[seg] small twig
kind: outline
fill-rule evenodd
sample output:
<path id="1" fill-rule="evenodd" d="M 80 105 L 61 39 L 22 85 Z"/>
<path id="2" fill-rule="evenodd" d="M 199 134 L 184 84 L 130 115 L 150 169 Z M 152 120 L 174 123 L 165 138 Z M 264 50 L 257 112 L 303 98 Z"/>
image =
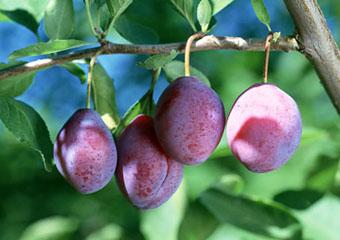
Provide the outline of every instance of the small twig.
<path id="1" fill-rule="evenodd" d="M 180 53 L 184 53 L 185 46 L 185 42 L 161 44 L 150 45 L 126 44 L 115 44 L 110 42 L 106 42 L 99 47 L 95 47 L 65 54 L 54 57 L 39 59 L 16 66 L 0 70 L 0 80 L 19 75 L 25 73 L 37 71 L 49 67 L 73 61 L 79 59 L 91 58 L 96 55 L 99 50 L 101 50 L 101 54 L 167 54 L 174 50 Z M 245 39 L 238 37 L 220 37 L 208 35 L 198 41 L 192 43 L 191 52 L 213 50 L 226 50 L 253 51 L 264 51 L 265 40 L 261 39 Z M 294 38 L 280 38 L 279 41 L 271 45 L 271 49 L 277 51 L 299 51 L 299 46 Z"/>

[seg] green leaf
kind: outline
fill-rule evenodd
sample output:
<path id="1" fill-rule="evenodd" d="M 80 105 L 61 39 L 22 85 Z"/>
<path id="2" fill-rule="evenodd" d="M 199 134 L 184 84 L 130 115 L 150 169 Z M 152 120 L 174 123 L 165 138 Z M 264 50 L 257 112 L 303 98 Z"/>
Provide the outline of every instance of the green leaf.
<path id="1" fill-rule="evenodd" d="M 164 66 L 163 68 L 166 76 L 169 82 L 171 82 L 175 80 L 180 77 L 184 76 L 184 63 L 180 61 L 172 61 Z M 191 74 L 191 75 L 196 77 L 199 79 L 208 86 L 210 86 L 210 82 L 208 78 L 201 72 L 197 69 L 191 66 L 190 68 Z"/>
<path id="2" fill-rule="evenodd" d="M 64 68 L 69 72 L 75 76 L 78 77 L 82 85 L 83 84 L 86 82 L 86 74 L 83 70 L 79 65 L 75 63 L 74 63 L 71 62 L 60 65 L 60 66 Z"/>
<path id="3" fill-rule="evenodd" d="M 7 21 L 10 20 L 24 26 L 30 30 L 34 33 L 37 34 L 38 27 L 39 27 L 38 23 L 35 19 L 33 15 L 26 11 L 24 10 L 19 9 L 15 10 L 9 11 L 4 10 L 0 10 L 0 14 L 1 14 L 7 17 Z"/>
<path id="4" fill-rule="evenodd" d="M 154 105 L 151 92 L 149 90 L 144 96 L 130 107 L 124 115 L 115 131 L 114 132 L 115 136 L 119 136 L 122 132 L 129 124 L 134 118 L 140 114 L 147 113 L 150 106 L 150 105 Z"/>
<path id="5" fill-rule="evenodd" d="M 323 193 L 314 190 L 308 189 L 305 189 L 301 190 L 288 190 L 280 193 L 274 196 L 274 200 L 290 208 L 299 210 L 303 210 L 308 208 L 322 198 L 323 194 Z"/>
<path id="6" fill-rule="evenodd" d="M 198 6 L 197 11 L 197 18 L 200 24 L 202 32 L 206 33 L 209 27 L 210 21 L 212 17 L 212 8 L 210 4 L 209 0 L 201 0 Z"/>
<path id="7" fill-rule="evenodd" d="M 63 51 L 82 46 L 89 45 L 90 43 L 78 40 L 52 40 L 48 42 L 43 42 L 37 43 L 21 49 L 14 51 L 9 57 L 11 60 L 24 57 L 44 55 Z"/>
<path id="8" fill-rule="evenodd" d="M 212 15 L 216 15 L 219 12 L 225 8 L 235 0 L 210 0 L 210 3 L 212 7 Z"/>
<path id="9" fill-rule="evenodd" d="M 49 0 L 24 0 L 26 1 L 20 0 L 9 0 L 11 1 L 5 0 L 0 0 L 0 9 L 8 11 L 23 10 L 27 11 L 29 13 L 34 17 L 37 22 L 40 22 L 44 14 L 44 12 L 48 4 Z"/>
<path id="10" fill-rule="evenodd" d="M 0 118 L 4 124 L 14 135 L 19 141 L 25 143 L 30 147 L 39 152 L 41 156 L 46 170 L 51 171 L 52 162 L 53 156 L 53 146 L 49 134 L 47 127 L 44 121 L 40 116 L 33 108 L 26 104 L 20 101 L 10 98 L 4 97 L 0 97 Z"/>
<path id="11" fill-rule="evenodd" d="M 339 161 L 338 156 L 334 157 L 324 156 L 326 155 L 322 155 L 318 157 L 317 161 L 313 167 L 309 172 L 307 178 L 307 184 L 306 184 L 308 188 L 311 188 L 319 191 L 326 192 L 330 190 L 334 187 L 339 164 Z"/>
<path id="12" fill-rule="evenodd" d="M 244 185 L 245 185 L 244 181 L 239 175 L 233 174 L 226 174 L 221 177 L 217 183 L 213 185 L 213 188 L 217 189 L 223 192 L 230 193 L 239 193 L 244 189 Z"/>
<path id="13" fill-rule="evenodd" d="M 290 212 L 280 205 L 272 203 L 268 201 L 263 201 L 244 196 L 230 194 L 214 189 L 209 189 L 201 195 L 200 200 L 205 207 L 210 210 L 213 215 L 221 222 L 230 224 L 252 232 L 277 239 L 302 239 L 302 230 L 299 222 Z"/>
<path id="14" fill-rule="evenodd" d="M 117 108 L 115 97 L 115 88 L 112 80 L 105 70 L 101 65 L 97 63 L 94 67 L 93 71 L 92 88 L 92 95 L 94 103 L 95 109 L 102 117 L 103 121 L 104 121 L 110 130 L 115 129 L 119 123 L 120 120 Z"/>
<path id="15" fill-rule="evenodd" d="M 269 32 L 270 30 L 271 32 L 270 21 L 270 17 L 267 10 L 263 0 L 251 0 L 252 5 L 256 15 L 259 20 L 260 21 L 265 25 L 267 26 Z"/>
<path id="16" fill-rule="evenodd" d="M 151 240 L 159 240 L 161 235 L 163 240 L 173 240 L 177 239 L 178 231 L 181 222 L 184 214 L 186 197 L 185 194 L 185 187 L 182 183 L 181 185 L 174 195 L 165 203 L 161 206 L 157 208 L 141 212 L 141 222 L 140 227 L 141 231 L 146 239 Z"/>
<path id="17" fill-rule="evenodd" d="M 123 16 L 116 21 L 115 28 L 118 33 L 129 42 L 137 44 L 154 44 L 159 42 L 159 38 L 156 32 L 152 30 L 152 29 L 140 24 L 137 22 L 132 21 L 127 18 Z"/>
<path id="18" fill-rule="evenodd" d="M 20 240 L 71 240 L 73 235 L 76 231 L 78 227 L 78 222 L 73 219 L 62 217 L 56 216 L 40 220 L 32 224 L 26 228 L 21 237 Z"/>
<path id="19" fill-rule="evenodd" d="M 20 95 L 26 91 L 31 85 L 33 81 L 35 75 L 34 71 L 30 73 L 26 73 L 4 79 L 0 81 L 0 97 L 15 97 Z M 17 62 L 12 62 L 14 63 L 5 64 L 1 64 L 0 62 L 0 71 L 14 66 L 22 64 L 23 63 Z"/>
<path id="20" fill-rule="evenodd" d="M 198 201 L 190 203 L 190 204 L 185 213 L 184 219 L 182 221 L 179 232 L 179 240 L 204 240 L 208 239 L 211 234 L 216 230 L 219 225 L 219 221 Z"/>
<path id="21" fill-rule="evenodd" d="M 296 213 L 303 224 L 304 228 L 304 239 L 319 240 L 323 239 L 332 240 L 338 240 L 339 238 L 340 220 L 339 222 L 340 210 L 340 199 L 330 194 L 323 198 L 312 207 L 305 211 L 298 212 Z"/>
<path id="22" fill-rule="evenodd" d="M 193 0 L 170 0 L 172 4 L 176 7 L 177 11 L 183 16 L 184 16 L 192 28 L 194 32 L 197 32 L 197 29 L 195 25 L 194 16 L 194 7 Z"/>
<path id="23" fill-rule="evenodd" d="M 123 231 L 123 230 L 119 225 L 112 223 L 90 234 L 86 239 L 87 240 L 118 240 L 122 239 Z"/>
<path id="24" fill-rule="evenodd" d="M 107 6 L 112 17 L 112 19 L 111 21 L 115 22 L 118 18 L 129 6 L 133 1 L 134 0 L 106 0 Z"/>
<path id="25" fill-rule="evenodd" d="M 47 36 L 51 39 L 68 39 L 71 35 L 74 29 L 74 15 L 73 0 L 50 0 L 45 13 L 44 22 L 45 29 Z"/>
<path id="26" fill-rule="evenodd" d="M 178 52 L 174 50 L 173 50 L 169 53 L 171 54 L 164 54 L 154 55 L 148 58 L 144 61 L 143 62 L 139 62 L 138 65 L 139 66 L 143 67 L 149 70 L 154 70 L 160 68 L 174 60 L 178 54 Z"/>

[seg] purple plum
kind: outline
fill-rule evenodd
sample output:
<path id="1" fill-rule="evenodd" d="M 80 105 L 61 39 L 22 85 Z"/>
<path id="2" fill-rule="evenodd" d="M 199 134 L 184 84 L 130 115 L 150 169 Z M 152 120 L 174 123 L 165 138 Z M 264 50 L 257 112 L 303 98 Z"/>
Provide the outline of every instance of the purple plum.
<path id="1" fill-rule="evenodd" d="M 58 134 L 56 140 L 54 147 L 54 157 L 56 164 L 58 170 L 65 179 L 77 190 L 81 193 L 86 194 L 92 193 L 101 189 L 109 183 L 113 176 L 117 165 L 117 153 L 115 144 L 111 133 L 102 120 L 99 114 L 92 110 L 88 109 L 80 109 L 74 113 L 70 119 L 65 124 Z"/>

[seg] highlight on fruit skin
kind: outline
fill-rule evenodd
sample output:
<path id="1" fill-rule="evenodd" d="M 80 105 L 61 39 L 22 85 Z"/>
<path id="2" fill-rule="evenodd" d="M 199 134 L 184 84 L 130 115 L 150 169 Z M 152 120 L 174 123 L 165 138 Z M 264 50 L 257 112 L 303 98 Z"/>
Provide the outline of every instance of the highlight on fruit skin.
<path id="1" fill-rule="evenodd" d="M 268 172 L 277 169 L 289 160 L 298 146 L 300 141 L 302 130 L 302 123 L 300 113 L 297 104 L 290 96 L 273 84 L 254 84 L 240 95 L 235 102 L 228 116 L 226 130 L 228 143 L 234 156 L 242 162 L 250 171 L 257 172 Z"/>
<path id="2" fill-rule="evenodd" d="M 217 94 L 210 88 L 194 77 L 180 77 L 168 86 L 163 93 L 158 101 L 155 118 L 155 128 L 157 136 L 165 152 L 174 159 L 186 165 L 195 165 L 206 161 L 213 151 L 217 146 L 222 136 L 225 125 L 225 114 L 223 105 Z"/>
<path id="3" fill-rule="evenodd" d="M 117 143 L 118 155 L 118 164 L 116 176 L 119 187 L 132 204 L 138 208 L 143 209 L 155 208 L 159 206 L 169 199 L 177 189 L 182 181 L 183 173 L 183 165 L 175 161 L 166 155 L 159 143 L 154 130 L 153 121 L 151 117 L 144 115 L 140 115 L 135 118 L 123 132 L 119 138 Z"/>
<path id="4" fill-rule="evenodd" d="M 65 124 L 58 134 L 54 146 L 54 158 L 58 170 L 65 179 L 77 190 L 81 193 L 86 194 L 95 192 L 106 186 L 113 177 L 117 163 L 117 153 L 115 144 L 111 133 L 97 112 L 89 109 L 80 109 L 74 113 L 70 119 Z"/>

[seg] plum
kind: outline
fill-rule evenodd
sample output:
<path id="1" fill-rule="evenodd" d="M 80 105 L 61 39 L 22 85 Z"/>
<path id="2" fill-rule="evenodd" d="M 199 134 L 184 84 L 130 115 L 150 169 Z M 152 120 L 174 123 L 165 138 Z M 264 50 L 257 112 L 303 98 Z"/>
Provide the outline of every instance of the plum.
<path id="1" fill-rule="evenodd" d="M 273 84 L 267 84 L 266 83 L 253 85 L 242 93 L 235 102 L 231 110 L 227 119 L 227 126 L 226 130 L 228 142 L 232 152 L 250 171 L 257 172 L 267 172 L 278 168 L 287 162 L 291 157 L 299 144 L 302 130 L 302 123 L 298 106 L 290 96 Z"/>
<path id="2" fill-rule="evenodd" d="M 158 138 L 165 152 L 174 159 L 186 165 L 193 165 L 202 163 L 207 159 L 216 147 L 222 136 L 225 125 L 225 116 L 223 104 L 215 92 L 195 77 L 180 77 L 168 86 L 163 93 L 158 101 L 155 118 L 155 130 Z"/>
<path id="3" fill-rule="evenodd" d="M 181 182 L 183 174 L 183 166 L 166 155 L 159 143 L 155 133 L 153 119 L 146 115 L 139 115 L 133 120 L 123 132 L 119 138 L 117 143 L 118 155 L 118 164 L 116 176 L 119 187 L 134 206 L 143 209 L 148 209 L 157 207 L 169 199 L 179 186 Z"/>
<path id="4" fill-rule="evenodd" d="M 58 134 L 56 140 L 54 147 L 54 157 L 56 164 L 58 170 L 65 179 L 77 190 L 81 193 L 86 194 L 92 193 L 101 189 L 109 183 L 113 176 L 117 165 L 117 153 L 115 144 L 111 133 L 102 120 L 99 114 L 92 110 L 88 109 L 80 109 L 74 113 L 70 119 L 65 124 Z"/>

